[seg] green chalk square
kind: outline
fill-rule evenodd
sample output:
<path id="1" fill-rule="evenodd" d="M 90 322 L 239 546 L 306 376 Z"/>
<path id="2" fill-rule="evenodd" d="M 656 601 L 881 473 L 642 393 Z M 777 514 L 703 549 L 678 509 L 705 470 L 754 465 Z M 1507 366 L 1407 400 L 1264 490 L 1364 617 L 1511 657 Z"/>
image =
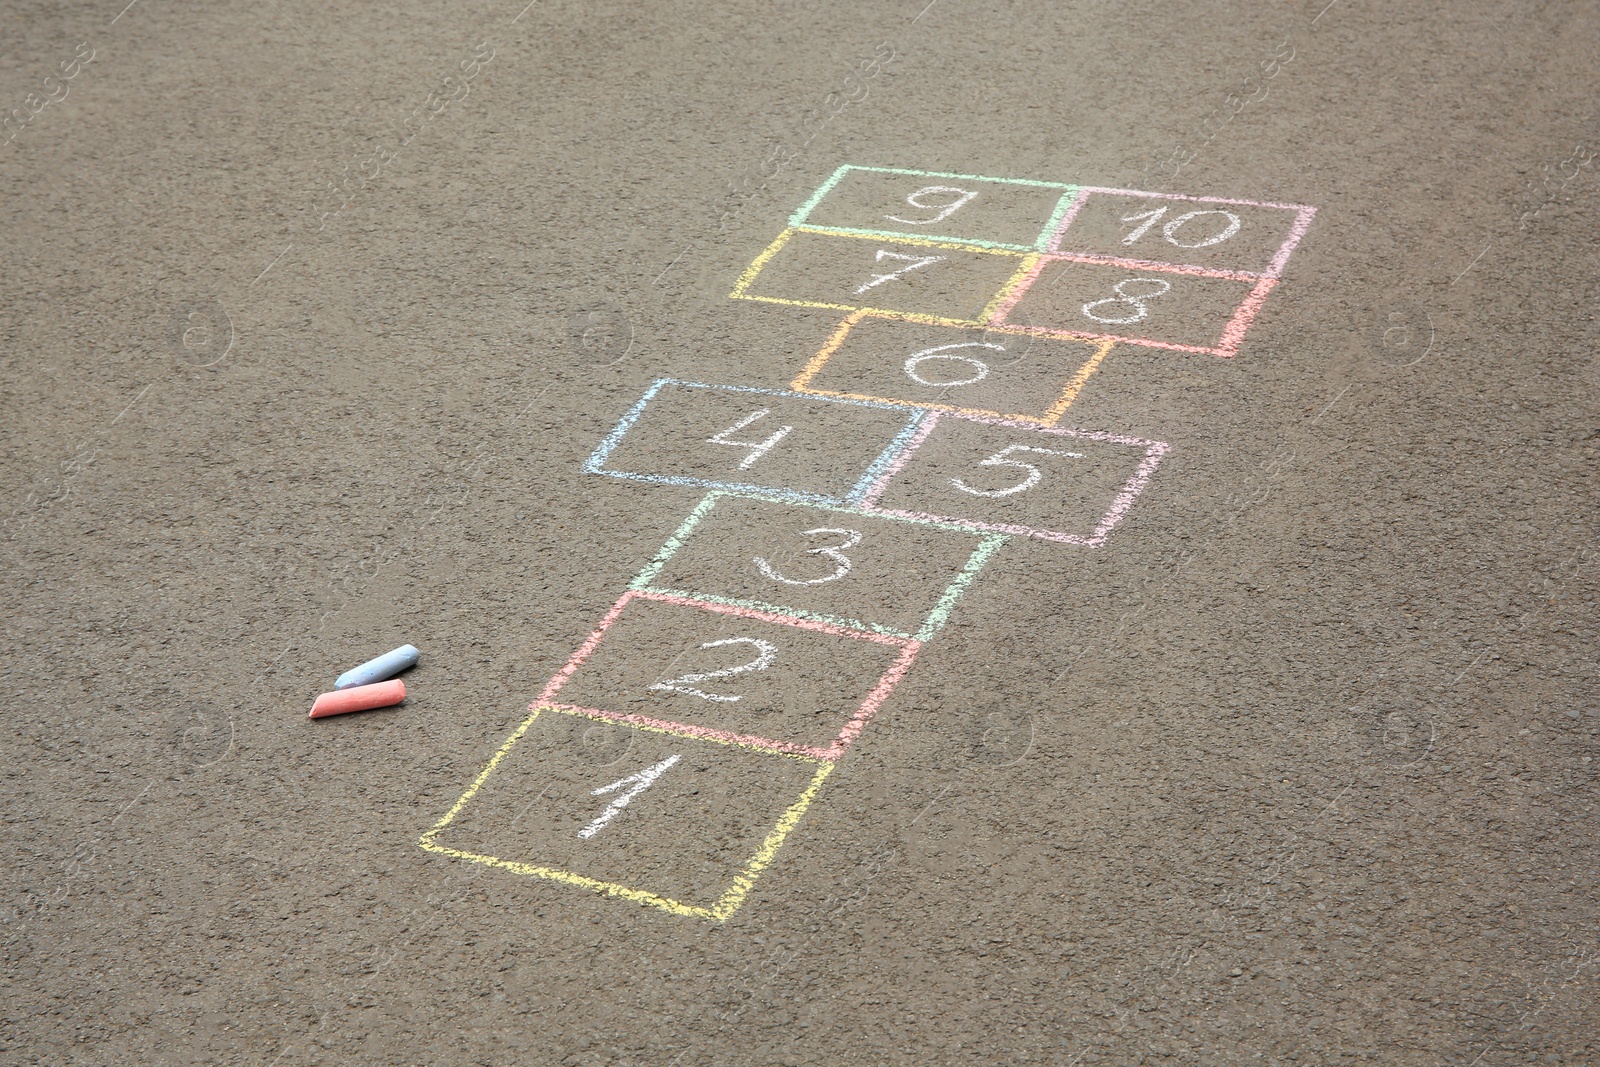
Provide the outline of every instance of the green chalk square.
<path id="1" fill-rule="evenodd" d="M 1078 194 L 1079 186 L 1062 183 L 846 164 L 837 169 L 789 220 L 790 227 L 829 233 L 886 238 L 909 238 L 970 245 L 974 247 L 1026 252 L 1042 251 Z M 934 226 L 942 231 L 937 233 L 909 223 L 902 214 L 900 227 L 882 228 L 864 225 L 869 219 L 893 222 L 881 208 L 909 213 L 919 210 L 908 202 L 898 202 L 886 194 L 896 178 L 926 179 L 935 184 L 940 180 L 1014 187 L 1012 211 L 1021 217 L 1005 218 L 986 203 L 978 205 L 982 190 L 967 190 L 978 194 Z M 822 206 L 824 201 L 851 174 L 891 177 L 882 191 L 855 190 L 859 203 Z M 979 206 L 976 222 L 970 215 L 960 221 L 966 225 L 950 225 L 970 206 Z M 908 198 L 921 190 L 909 181 L 903 190 Z M 925 209 L 931 219 L 939 210 Z"/>
<path id="2" fill-rule="evenodd" d="M 781 614 L 868 633 L 927 641 L 943 627 L 962 593 L 1008 536 L 980 532 L 964 525 L 883 515 L 864 509 L 798 503 L 775 497 L 715 490 L 706 495 L 629 587 L 634 590 L 680 596 Z M 898 558 L 883 547 L 883 531 L 904 532 L 917 552 Z M 697 532 L 713 531 L 702 543 L 712 557 L 695 562 L 679 555 Z M 730 502 L 718 516 L 729 521 L 710 525 L 706 521 L 722 501 Z M 867 529 L 878 528 L 878 535 L 868 540 Z"/>

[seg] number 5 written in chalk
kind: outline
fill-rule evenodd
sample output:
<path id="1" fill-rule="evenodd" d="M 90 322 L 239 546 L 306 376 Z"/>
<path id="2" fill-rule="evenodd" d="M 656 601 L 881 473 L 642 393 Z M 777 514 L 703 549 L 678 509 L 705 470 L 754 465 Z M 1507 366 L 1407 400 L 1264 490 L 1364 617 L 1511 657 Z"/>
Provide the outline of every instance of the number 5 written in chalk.
<path id="1" fill-rule="evenodd" d="M 980 467 L 1005 467 L 1016 468 L 1027 472 L 1022 481 L 1009 487 L 998 489 L 984 489 L 972 487 L 959 478 L 952 478 L 948 481 L 957 489 L 972 495 L 996 498 L 1002 498 L 1030 489 L 1040 481 L 1043 475 L 1038 466 L 1008 457 L 1018 453 L 1027 453 L 1075 458 L 1084 458 L 1082 453 L 1047 449 L 1019 444 L 1014 444 L 977 463 Z"/>

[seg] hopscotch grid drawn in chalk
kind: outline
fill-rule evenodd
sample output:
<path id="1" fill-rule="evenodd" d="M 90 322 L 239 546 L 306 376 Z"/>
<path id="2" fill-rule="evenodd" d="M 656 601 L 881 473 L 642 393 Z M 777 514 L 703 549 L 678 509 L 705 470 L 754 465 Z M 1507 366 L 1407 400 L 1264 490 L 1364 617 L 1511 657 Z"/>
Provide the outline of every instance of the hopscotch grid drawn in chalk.
<path id="1" fill-rule="evenodd" d="M 1026 182 L 1010 179 L 845 165 L 836 172 L 791 219 L 789 225 L 743 272 L 729 296 L 780 304 L 848 311 L 936 325 L 1017 329 L 1050 338 L 1110 341 L 1163 349 L 1229 357 L 1235 355 L 1248 329 L 1314 217 L 1317 209 L 1306 205 L 1054 183 Z M 762 270 L 796 232 L 828 234 L 844 239 L 877 239 L 928 247 L 1024 256 L 1014 276 L 1002 286 L 982 312 L 970 319 L 831 301 L 806 300 L 748 292 Z M 1007 323 L 1006 318 L 1050 262 L 1079 262 L 1229 280 L 1258 282 L 1224 324 L 1217 342 L 1211 345 L 1188 344 L 1129 334 Z M 1033 249 L 958 238 L 930 238 L 891 231 L 873 231 L 809 225 L 804 221 L 843 176 L 853 170 L 1002 183 L 1044 185 L 1063 189 L 1063 198 Z M 1199 204 L 1230 205 L 1295 213 L 1293 222 L 1264 270 L 1224 270 L 1179 262 L 1094 253 L 1060 251 L 1062 240 L 1086 203 L 1096 194 Z"/>
<path id="2" fill-rule="evenodd" d="M 787 837 L 797 826 L 835 765 L 835 761 L 825 761 L 788 753 L 769 753 L 819 765 L 805 791 L 786 809 L 755 852 L 744 862 L 728 887 L 711 907 L 692 905 L 644 889 L 588 877 L 567 870 L 506 859 L 497 856 L 457 849 L 440 844 L 436 839 L 476 795 L 508 753 L 545 711 L 564 713 L 560 708 L 537 705 L 485 766 L 469 788 L 440 821 L 422 835 L 418 847 L 432 853 L 583 888 L 607 896 L 628 900 L 680 916 L 725 921 L 742 905 L 762 872 L 767 868 Z"/>
<path id="3" fill-rule="evenodd" d="M 1020 246 L 1016 249 L 987 247 L 960 239 L 938 239 L 915 235 L 899 235 L 887 236 L 872 234 L 862 235 L 837 233 L 831 228 L 797 226 L 787 228 L 758 256 L 740 277 L 729 296 L 741 296 L 759 272 L 796 233 L 806 233 L 837 237 L 846 240 L 882 240 L 897 244 L 1015 258 L 1029 254 L 1035 254 L 1037 250 Z"/>
<path id="4" fill-rule="evenodd" d="M 1085 195 L 1084 187 L 1074 186 L 1070 191 L 1063 195 L 1042 230 L 1035 243 L 1035 250 L 1041 252 L 1049 251 L 1053 240 L 1057 239 L 1064 226 L 1066 217 L 1079 208 Z"/>
<path id="5" fill-rule="evenodd" d="M 846 317 L 817 354 L 810 359 L 790 385 L 792 391 L 814 395 L 889 404 L 922 410 L 940 411 L 1026 422 L 1036 422 L 1044 426 L 1054 426 L 1059 422 L 1115 345 L 1110 339 L 1097 341 L 1077 337 L 1066 339 L 1090 346 L 1091 351 L 1083 364 L 1071 375 L 1050 407 L 1038 414 L 1005 412 L 988 409 L 815 388 L 809 385 L 844 343 L 853 327 L 863 320 L 889 318 L 878 313 L 859 310 Z M 990 327 L 992 332 L 1022 336 L 1035 336 L 1037 332 L 1015 325 Z"/>
<path id="6" fill-rule="evenodd" d="M 809 746 L 802 743 L 714 729 L 655 717 L 553 701 L 534 704 L 535 709 L 552 711 L 601 723 L 624 726 L 662 735 L 704 741 L 772 756 L 780 756 L 812 762 L 834 760 L 831 746 Z"/>
<path id="7" fill-rule="evenodd" d="M 1082 186 L 1041 244 L 1042 250 L 1053 254 L 1060 251 L 1063 239 L 1081 210 L 1097 196 L 1112 196 L 1146 200 L 1165 200 L 1197 204 L 1220 204 L 1294 212 L 1295 216 L 1282 243 L 1276 250 L 1264 270 L 1233 272 L 1241 276 L 1259 278 L 1275 278 L 1280 277 L 1292 253 L 1309 228 L 1317 209 L 1306 205 L 1268 202 L 1231 198 L 1197 196 L 1104 187 Z M 1142 267 L 1157 264 L 1178 266 L 1172 261 L 1131 260 Z"/>
<path id="8" fill-rule="evenodd" d="M 685 520 L 657 556 L 635 579 L 635 583 L 647 583 L 654 578 L 666 561 L 682 547 L 682 543 L 719 499 L 727 498 L 759 500 L 776 504 L 793 504 L 785 496 L 767 491 L 736 491 L 717 489 L 709 492 Z M 899 517 L 889 517 L 895 520 L 957 532 L 972 534 L 974 530 L 971 524 L 958 520 L 941 520 Z M 824 503 L 809 503 L 797 506 L 836 513 L 865 515 L 876 518 L 886 518 L 879 512 L 844 505 Z M 1134 438 L 1122 438 L 1108 434 L 1097 438 L 1119 443 L 1150 443 Z M 1016 424 L 1034 428 L 1024 421 Z M 1076 431 L 1088 436 L 1090 431 Z"/>
<path id="9" fill-rule="evenodd" d="M 963 181 L 977 181 L 1055 189 L 1070 192 L 1080 187 L 1069 183 L 946 172 L 935 172 L 911 169 L 845 164 L 837 168 L 833 173 L 791 217 L 788 225 L 795 226 L 803 224 L 806 218 L 829 192 L 851 171 L 892 174 L 913 177 L 936 178 Z"/>
<path id="10" fill-rule="evenodd" d="M 536 707 L 658 733 L 711 742 L 764 754 L 832 763 L 842 758 L 907 672 L 920 649 L 922 642 L 907 638 L 900 652 L 835 738 L 824 746 L 731 731 L 637 714 L 556 702 L 540 702 Z M 711 606 L 705 601 L 696 601 L 703 606 Z M 797 625 L 807 620 L 794 620 Z M 671 598 L 686 601 L 691 598 Z"/>
<path id="11" fill-rule="evenodd" d="M 429 852 L 504 870 L 514 873 L 554 881 L 660 909 L 679 916 L 712 919 L 719 919 L 716 909 L 690 905 L 643 890 L 587 877 L 570 872 L 452 848 L 439 844 L 430 837 L 425 837 L 419 843 L 420 847 Z"/>
<path id="12" fill-rule="evenodd" d="M 878 307 L 868 304 L 810 300 L 750 293 L 749 289 L 766 266 L 797 233 L 821 235 L 839 241 L 892 240 L 894 244 L 1013 258 L 1025 265 L 1037 252 L 985 247 L 968 243 L 899 236 L 884 238 L 842 233 L 810 227 L 791 227 L 782 232 L 751 264 L 739 278 L 729 297 L 785 305 L 847 311 L 864 311 L 902 317 L 931 324 L 984 325 L 989 308 L 974 319 L 960 319 L 928 313 Z M 1001 286 L 989 303 L 990 307 L 1003 298 L 1011 285 L 1009 281 Z"/>
<path id="13" fill-rule="evenodd" d="M 730 298 L 766 300 L 774 302 L 826 307 L 835 306 L 827 303 L 795 301 L 769 297 L 747 295 L 747 291 L 756 278 L 767 265 L 797 233 L 809 233 L 838 238 L 845 241 L 884 240 L 890 239 L 852 235 L 840 235 L 825 229 L 810 227 L 788 227 L 759 254 L 739 277 L 730 293 Z M 1021 258 L 1033 253 L 1029 250 L 1019 251 L 980 247 L 967 242 L 930 239 L 918 236 L 895 236 L 891 243 L 1014 258 Z"/>
<path id="14" fill-rule="evenodd" d="M 922 645 L 944 625 L 959 598 L 995 553 L 1015 535 L 1090 546 L 1101 544 L 1137 499 L 1170 446 L 1163 443 L 1103 432 L 1059 428 L 1057 423 L 1116 343 L 1232 357 L 1316 213 L 1308 206 L 962 174 L 845 164 L 837 168 L 788 220 L 788 225 L 737 278 L 730 298 L 846 311 L 850 315 L 786 391 L 661 379 L 652 385 L 583 464 L 587 472 L 648 482 L 696 486 L 710 490 L 546 686 L 522 722 L 438 823 L 422 835 L 419 845 L 430 852 L 568 884 L 682 916 L 724 921 L 744 903 L 755 883 L 800 821 L 832 770 L 911 667 Z M 791 803 L 713 905 L 698 905 L 616 882 L 585 877 L 570 871 L 446 847 L 435 840 L 476 795 L 537 718 L 546 712 L 590 719 L 631 729 L 738 748 L 818 766 L 801 796 Z M 834 740 L 825 746 L 757 737 L 726 730 L 558 703 L 552 700 L 596 650 L 630 601 L 655 601 L 896 647 L 896 656 Z M 720 498 L 748 498 L 775 504 L 931 526 L 973 536 L 978 542 L 943 591 L 915 635 L 841 616 L 808 613 L 762 602 L 659 587 L 655 583 Z M 675 385 L 693 389 L 719 389 L 891 410 L 907 418 L 849 491 L 837 497 L 823 493 L 694 477 L 606 469 L 606 463 L 661 389 Z M 945 418 L 1144 449 L 1135 472 L 1117 487 L 1119 473 L 1099 482 L 1099 492 L 1115 492 L 1088 535 L 881 507 L 879 502 Z M 842 343 L 850 328 L 867 317 L 937 327 L 954 327 L 1092 343 L 1094 355 L 1072 373 L 1063 392 L 1042 415 L 1007 414 L 957 406 L 810 388 L 810 383 Z M 820 235 L 832 240 L 874 240 L 896 245 L 1013 257 L 1017 266 L 975 317 L 965 318 L 908 309 L 865 307 L 858 304 L 751 294 L 757 277 L 796 234 Z M 1006 321 L 1051 263 L 1074 262 L 1134 270 L 1254 283 L 1223 326 L 1216 343 L 1205 345 Z M 983 192 L 944 183 L 960 182 L 1045 190 L 1033 196 L 1016 191 L 979 202 L 981 215 L 963 214 L 954 226 L 977 234 L 966 238 L 816 222 L 817 209 L 848 175 L 857 172 L 922 179 L 927 182 L 904 196 L 906 207 L 882 213 L 884 221 L 919 227 L 942 226 Z M 1257 237 L 1247 244 L 1228 245 L 1228 255 L 1184 252 L 1219 245 L 1239 234 L 1245 210 L 1295 212 L 1286 236 L 1262 270 L 1223 269 L 1215 264 L 1244 255 L 1265 257 L 1271 246 Z M 877 258 L 916 264 L 885 276 L 876 271 L 853 292 L 862 293 L 945 258 L 965 272 L 967 295 L 975 307 L 996 273 L 978 266 L 982 260 L 907 255 L 880 248 Z M 1112 297 L 1088 300 L 1083 314 L 1108 326 L 1146 320 L 1145 302 L 1161 294 L 1126 292 L 1119 282 Z M 977 463 L 1029 470 L 1021 486 L 1003 490 L 975 489 L 952 477 L 945 480 L 976 496 L 1005 496 L 1031 488 L 1041 478 L 1036 465 L 1006 458 L 1015 451 L 1082 458 L 1084 454 L 1015 443 Z M 676 755 L 589 792 L 608 795 L 632 783 L 634 790 L 584 827 L 596 834 L 630 799 L 676 763 Z M 1121 223 L 1139 224 L 1118 238 L 1104 212 L 1084 211 L 1098 196 L 1172 202 L 1119 217 Z M 844 568 L 825 578 L 785 583 L 803 586 L 836 579 L 850 570 L 844 551 L 860 538 L 854 529 L 821 521 L 809 533 L 849 535 L 833 547 L 813 548 Z M 712 443 L 752 450 L 746 469 L 783 439 L 770 433 L 761 441 L 730 439 L 768 412 L 714 433 Z M 858 182 L 830 212 L 836 222 L 854 222 L 870 201 L 882 193 Z M 1175 258 L 1208 259 L 1213 265 L 1109 254 L 1105 249 L 1142 241 L 1140 249 L 1173 246 Z M 1049 214 L 1032 245 L 1024 244 L 1014 222 L 1049 207 Z M 972 384 L 923 380 L 907 369 L 913 380 L 925 386 Z M 716 673 L 684 676 L 680 681 L 737 673 L 731 667 Z M 946 350 L 937 346 L 912 354 L 926 358 L 962 358 L 926 355 Z M 767 643 L 748 638 L 729 639 L 765 647 Z M 1272 234 L 1252 222 L 1251 234 Z"/>
<path id="15" fill-rule="evenodd" d="M 779 820 L 756 853 L 747 863 L 728 890 L 713 908 L 711 917 L 723 922 L 742 905 L 757 880 L 769 865 L 791 832 L 795 829 L 836 765 L 832 762 L 824 762 L 805 791 Z"/>
<path id="16" fill-rule="evenodd" d="M 910 638 L 801 619 L 783 612 L 769 612 L 701 601 L 694 598 L 656 592 L 627 589 L 571 659 L 547 684 L 535 703 L 549 702 L 597 647 L 607 631 L 631 601 L 637 599 L 668 603 L 777 624 L 794 626 L 840 637 L 864 640 L 890 646 L 905 647 Z"/>
<path id="17" fill-rule="evenodd" d="M 630 588 L 622 595 L 574 654 L 549 682 L 530 707 L 530 712 L 546 706 L 571 713 L 773 753 L 835 761 L 847 750 L 909 668 L 923 642 L 914 636 L 878 632 L 795 615 L 787 609 L 768 611 L 729 601 Z M 595 651 L 628 605 L 635 600 L 653 601 L 817 632 L 838 637 L 872 642 L 899 649 L 899 653 L 841 728 L 841 732 L 826 746 L 811 745 L 665 719 L 560 702 L 556 696 Z M 976 568 L 969 559 L 967 568 L 973 575 L 992 550 L 981 557 Z M 955 603 L 947 588 L 944 598 Z"/>
<path id="18" fill-rule="evenodd" d="M 758 735 L 726 731 L 638 714 L 557 702 L 547 702 L 537 706 L 544 709 L 587 718 L 597 722 L 626 726 L 660 734 L 705 741 L 764 754 L 819 761 L 828 761 L 836 758 L 832 746 L 816 746 Z"/>
<path id="19" fill-rule="evenodd" d="M 738 908 L 761 872 L 767 867 L 786 836 L 794 829 L 835 765 L 837 759 L 819 759 L 808 754 L 739 743 L 641 723 L 627 723 L 633 729 L 736 747 L 819 766 L 807 789 L 797 801 L 790 805 L 714 906 L 709 908 L 688 904 L 649 891 L 580 875 L 566 870 L 510 860 L 441 845 L 436 840 L 484 786 L 507 755 L 543 713 L 548 712 L 615 723 L 614 717 L 556 705 L 536 703 L 511 736 L 503 743 L 470 786 L 441 819 L 420 837 L 419 846 L 427 851 L 571 885 L 658 908 L 682 916 L 724 920 Z"/>
<path id="20" fill-rule="evenodd" d="M 843 629 L 909 639 L 917 637 L 923 631 L 913 634 L 885 625 L 854 618 L 799 609 L 790 606 L 752 599 L 734 597 L 691 590 L 652 585 L 638 590 L 644 592 L 773 614 L 782 614 Z"/>
<path id="21" fill-rule="evenodd" d="M 944 522 L 956 522 L 975 529 L 1090 547 L 1100 546 L 1130 509 L 1153 475 L 1162 458 L 1171 448 L 1166 443 L 1097 431 L 1044 427 L 1026 422 L 935 412 L 930 414 L 915 437 L 872 487 L 859 506 L 865 512 Z M 1038 433 L 1062 436 L 1142 448 L 1146 452 L 1133 474 L 1125 481 L 1092 531 L 1087 535 L 1040 529 L 1016 524 L 990 523 L 950 516 L 879 507 L 877 503 L 893 480 L 908 464 L 944 418 L 956 418 L 984 424 L 1010 426 Z"/>
<path id="22" fill-rule="evenodd" d="M 960 596 L 1008 537 L 980 530 L 970 524 L 840 506 L 817 504 L 799 504 L 771 494 L 730 492 L 714 489 L 702 499 L 649 563 L 630 583 L 628 590 L 714 603 L 777 615 L 787 615 L 845 629 L 922 642 L 928 641 L 946 624 Z M 964 564 L 940 594 L 915 633 L 852 618 L 807 611 L 770 602 L 718 595 L 655 585 L 656 579 L 672 558 L 680 552 L 719 500 L 726 499 L 749 499 L 808 508 L 836 515 L 858 516 L 941 529 L 974 536 L 977 542 Z"/>
<path id="23" fill-rule="evenodd" d="M 1173 274 L 1241 281 L 1257 281 L 1269 276 L 1259 272 L 1220 269 L 1177 264 L 1165 261 L 1141 260 L 1115 256 L 1076 252 L 1072 253 L 1048 253 L 1041 256 L 1043 270 L 1058 262 L 1070 263 L 1075 262 L 1125 267 L 1135 270 L 1166 274 Z"/>
<path id="24" fill-rule="evenodd" d="M 845 164 L 838 168 L 788 220 L 789 228 L 883 239 L 920 238 L 973 247 L 1027 252 L 1045 250 L 1047 242 L 1056 235 L 1061 220 L 1079 194 L 1079 186 L 1067 183 L 953 173 Z M 957 181 L 990 183 L 996 185 L 1059 190 L 1062 194 L 1036 239 L 1029 244 L 990 241 L 941 235 L 933 235 L 897 230 L 873 229 L 822 225 L 808 221 L 818 206 L 851 172 L 860 172 Z"/>
<path id="25" fill-rule="evenodd" d="M 1279 282 L 1276 278 L 1264 278 L 1256 283 L 1249 294 L 1239 306 L 1222 333 L 1216 354 L 1231 357 L 1236 354 L 1245 334 L 1264 304 L 1267 297 Z"/>
<path id="26" fill-rule="evenodd" d="M 795 232 L 802 232 L 850 237 L 868 238 L 899 243 L 918 241 L 961 246 L 963 250 L 980 250 L 1015 253 L 1030 253 L 1040 251 L 1036 246 L 942 236 L 915 235 L 901 231 L 877 230 L 849 227 L 811 225 L 793 226 Z"/>
<path id="27" fill-rule="evenodd" d="M 994 554 L 1012 539 L 1008 536 L 997 534 L 984 540 L 948 588 L 930 615 L 928 624 L 915 636 L 922 641 L 930 639 L 947 621 L 957 601 Z"/>
<path id="28" fill-rule="evenodd" d="M 787 615 L 797 618 L 821 623 L 842 629 L 908 639 L 917 636 L 885 625 L 871 623 L 858 619 L 798 609 L 789 606 L 756 600 L 661 586 L 649 585 L 636 589 L 641 592 L 739 608 L 776 615 Z"/>
<path id="29" fill-rule="evenodd" d="M 1236 355 L 1246 333 L 1279 279 L 1272 277 L 1247 278 L 1232 276 L 1225 272 L 1212 272 L 1186 268 L 1180 269 L 1164 264 L 1158 266 L 1140 265 L 1136 269 L 1161 273 L 1256 282 L 1223 324 L 1216 345 L 1194 345 L 1159 340 L 1135 334 L 1119 334 L 1027 325 L 1007 322 L 1007 317 L 1040 279 L 1048 266 L 1060 262 L 1074 262 L 1098 265 L 1135 266 L 1128 261 L 1112 262 L 1094 257 L 1049 255 L 1039 257 L 992 311 L 988 325 L 1051 338 L 1092 340 L 1227 357 Z"/>
<path id="30" fill-rule="evenodd" d="M 1023 257 L 1017 268 L 976 317 L 985 328 L 1003 324 L 1002 307 L 1010 308 L 1019 300 L 1027 283 L 1024 279 L 1030 279 L 1035 276 L 1037 271 L 1042 270 L 1043 255 L 1036 253 Z"/>
<path id="31" fill-rule="evenodd" d="M 922 422 L 928 415 L 927 410 L 916 410 L 907 425 L 873 461 L 841 501 L 828 503 L 854 504 L 863 499 L 870 488 L 904 451 L 915 436 Z M 902 406 L 890 404 L 891 409 Z"/>
<path id="32" fill-rule="evenodd" d="M 787 390 L 699 383 L 666 378 L 655 381 L 630 409 L 585 462 L 584 472 L 649 483 L 722 490 L 759 495 L 779 496 L 791 503 L 820 504 L 844 504 L 861 495 L 878 474 L 900 451 L 915 432 L 924 412 L 912 410 L 901 404 L 829 397 Z M 607 461 L 644 414 L 650 402 L 667 386 L 686 388 L 738 392 L 765 396 L 794 398 L 815 402 L 850 405 L 893 412 L 906 418 L 907 422 L 868 465 L 848 490 L 837 496 L 804 490 L 683 475 L 654 474 L 611 469 L 606 466 Z"/>
<path id="33" fill-rule="evenodd" d="M 557 702 L 536 702 L 529 707 L 535 715 L 540 711 L 549 711 L 611 725 L 620 725 L 658 735 L 702 741 L 732 748 L 809 763 L 828 762 L 834 758 L 816 755 L 828 749 L 810 747 L 795 743 L 722 732 L 710 731 L 697 726 Z"/>
<path id="34" fill-rule="evenodd" d="M 1089 263 L 1125 267 L 1133 270 L 1163 273 L 1185 274 L 1192 276 L 1244 281 L 1253 281 L 1265 278 L 1276 278 L 1277 275 L 1264 272 L 1211 268 L 1175 263 L 1168 261 L 1131 258 L 1099 253 L 1077 251 L 1069 253 L 1043 253 L 1045 269 L 1052 263 L 1058 261 Z"/>

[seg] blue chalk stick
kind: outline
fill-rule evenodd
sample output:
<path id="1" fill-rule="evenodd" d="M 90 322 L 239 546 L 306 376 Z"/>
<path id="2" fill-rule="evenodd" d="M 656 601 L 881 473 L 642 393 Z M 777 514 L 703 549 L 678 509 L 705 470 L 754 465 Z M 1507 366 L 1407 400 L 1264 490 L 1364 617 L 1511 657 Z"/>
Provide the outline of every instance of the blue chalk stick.
<path id="1" fill-rule="evenodd" d="M 407 644 L 364 663 L 339 676 L 335 683 L 335 691 L 385 680 L 418 663 L 419 653 L 415 647 Z"/>

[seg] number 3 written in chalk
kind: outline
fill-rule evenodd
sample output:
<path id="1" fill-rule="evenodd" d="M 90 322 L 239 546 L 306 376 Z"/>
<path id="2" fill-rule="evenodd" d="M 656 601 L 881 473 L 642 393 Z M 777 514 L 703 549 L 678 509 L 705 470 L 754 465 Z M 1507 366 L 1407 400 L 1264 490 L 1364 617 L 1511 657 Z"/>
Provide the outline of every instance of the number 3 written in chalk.
<path id="1" fill-rule="evenodd" d="M 822 534 L 836 535 L 844 538 L 843 543 L 807 549 L 807 554 L 823 556 L 837 564 L 833 573 L 806 579 L 786 577 L 774 568 L 766 557 L 756 557 L 752 560 L 761 574 L 770 580 L 794 586 L 810 586 L 823 584 L 843 578 L 852 568 L 852 560 L 844 554 L 844 550 L 853 548 L 861 542 L 863 535 L 860 531 L 842 528 L 816 528 L 804 531 L 803 536 Z"/>

